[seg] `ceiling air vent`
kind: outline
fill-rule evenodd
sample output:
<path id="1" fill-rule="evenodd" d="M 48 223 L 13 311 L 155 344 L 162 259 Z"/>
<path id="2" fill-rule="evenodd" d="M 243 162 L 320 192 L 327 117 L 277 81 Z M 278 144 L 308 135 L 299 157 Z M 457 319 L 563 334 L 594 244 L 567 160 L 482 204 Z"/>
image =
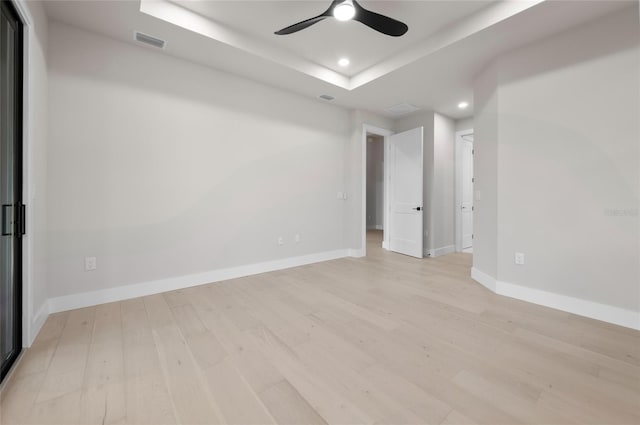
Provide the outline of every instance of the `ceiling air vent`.
<path id="1" fill-rule="evenodd" d="M 164 49 L 166 42 L 163 40 L 143 33 L 136 31 L 134 33 L 134 39 L 139 42 L 152 46 L 157 48 Z"/>
<path id="2" fill-rule="evenodd" d="M 335 99 L 334 97 L 329 95 L 324 94 L 319 96 L 319 98 L 320 98 L 327 101 L 331 101 Z"/>
<path id="3" fill-rule="evenodd" d="M 406 103 L 402 103 L 390 107 L 384 110 L 396 116 L 398 116 L 408 114 L 412 112 L 419 111 L 417 110 L 421 109 L 413 105 Z"/>

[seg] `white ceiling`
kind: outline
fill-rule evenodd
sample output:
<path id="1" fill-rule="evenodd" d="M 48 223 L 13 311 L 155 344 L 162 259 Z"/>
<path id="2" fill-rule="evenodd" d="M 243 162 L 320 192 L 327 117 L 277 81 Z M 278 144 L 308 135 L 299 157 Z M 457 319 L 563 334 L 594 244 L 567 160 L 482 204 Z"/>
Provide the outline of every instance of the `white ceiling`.
<path id="1" fill-rule="evenodd" d="M 352 76 L 410 47 L 452 23 L 464 18 L 496 1 L 476 0 L 442 1 L 361 1 L 363 7 L 405 22 L 410 29 L 403 37 L 391 37 L 375 31 L 355 21 L 341 22 L 335 19 L 327 19 L 300 32 L 285 36 L 274 35 L 274 31 L 323 13 L 330 4 L 331 0 L 293 1 L 198 1 L 170 0 L 175 3 L 231 28 L 286 50 L 298 56 L 347 76 Z M 348 57 L 352 63 L 346 68 L 342 68 L 336 63 L 340 57 Z"/>
<path id="2" fill-rule="evenodd" d="M 436 1 L 360 1 L 364 7 L 407 23 L 410 31 L 400 38 L 384 36 L 357 22 L 338 22 L 330 18 L 298 33 L 277 37 L 273 32 L 304 19 L 321 14 L 331 1 L 222 1 L 200 0 L 63 1 L 49 0 L 44 4 L 51 19 L 100 33 L 133 44 L 133 31 L 138 30 L 168 41 L 165 53 L 315 98 L 322 94 L 334 96 L 336 105 L 367 110 L 387 116 L 384 108 L 407 101 L 424 109 L 433 109 L 456 119 L 473 115 L 472 83 L 474 75 L 499 54 L 635 3 L 631 0 L 508 1 L 460 0 Z M 335 63 L 342 55 L 350 58 L 351 64 L 346 70 Z M 462 99 L 472 103 L 466 111 L 458 110 L 456 106 Z"/>

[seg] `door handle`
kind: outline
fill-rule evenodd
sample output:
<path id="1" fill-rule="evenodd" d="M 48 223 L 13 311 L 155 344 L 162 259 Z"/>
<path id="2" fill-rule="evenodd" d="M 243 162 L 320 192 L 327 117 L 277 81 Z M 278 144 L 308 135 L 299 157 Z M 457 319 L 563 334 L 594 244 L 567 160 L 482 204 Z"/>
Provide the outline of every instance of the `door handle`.
<path id="1" fill-rule="evenodd" d="M 26 235 L 26 207 L 23 203 L 18 203 L 18 213 L 16 229 L 18 237 L 22 237 L 22 236 Z"/>
<path id="2" fill-rule="evenodd" d="M 414 210 L 421 211 L 421 207 L 414 207 L 416 208 L 411 208 Z"/>

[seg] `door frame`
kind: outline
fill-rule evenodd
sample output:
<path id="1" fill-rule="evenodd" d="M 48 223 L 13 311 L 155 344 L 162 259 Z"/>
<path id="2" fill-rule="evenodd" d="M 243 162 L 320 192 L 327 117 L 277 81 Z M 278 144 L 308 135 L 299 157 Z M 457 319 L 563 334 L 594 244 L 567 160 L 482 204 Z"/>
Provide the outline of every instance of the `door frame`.
<path id="1" fill-rule="evenodd" d="M 366 213 L 367 197 L 366 199 L 367 183 L 367 134 L 371 134 L 384 137 L 384 151 L 383 160 L 384 162 L 383 173 L 384 179 L 383 190 L 384 194 L 383 207 L 384 212 L 383 229 L 383 238 L 382 247 L 388 250 L 388 222 L 389 216 L 388 193 L 388 152 L 389 146 L 388 141 L 388 137 L 394 134 L 391 130 L 378 127 L 368 124 L 363 124 L 362 130 L 361 149 L 361 161 L 362 167 L 361 179 L 362 183 L 361 216 L 361 249 L 358 256 L 362 257 L 366 256 L 366 236 L 367 232 Z"/>
<path id="2" fill-rule="evenodd" d="M 473 135 L 475 130 L 472 128 L 470 129 L 462 130 L 456 132 L 455 153 L 455 248 L 456 252 L 462 252 L 462 214 L 461 210 L 462 198 L 462 148 L 461 144 L 464 136 Z"/>
<path id="3" fill-rule="evenodd" d="M 35 94 L 33 87 L 37 77 L 31 65 L 32 46 L 37 38 L 33 17 L 27 4 L 26 0 L 13 0 L 12 2 L 23 24 L 23 66 L 22 81 L 23 87 L 22 104 L 22 151 L 23 203 L 27 205 L 26 212 L 26 227 L 27 233 L 22 238 L 22 314 L 23 318 L 22 329 L 23 348 L 31 345 L 49 313 L 46 299 L 36 312 L 34 305 L 34 245 L 32 237 L 36 232 L 33 203 L 36 195 L 35 158 L 34 146 L 32 139 L 33 135 L 38 133 L 35 119 L 37 103 L 34 99 Z"/>

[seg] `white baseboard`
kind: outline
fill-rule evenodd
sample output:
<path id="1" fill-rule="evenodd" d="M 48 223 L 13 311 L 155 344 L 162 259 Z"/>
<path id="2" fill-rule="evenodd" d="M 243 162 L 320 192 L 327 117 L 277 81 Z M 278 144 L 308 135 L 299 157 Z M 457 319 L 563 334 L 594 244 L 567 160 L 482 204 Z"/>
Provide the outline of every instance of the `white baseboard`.
<path id="1" fill-rule="evenodd" d="M 48 313 L 52 313 L 91 306 L 134 298 L 221 281 L 262 273 L 342 258 L 350 255 L 350 250 L 337 250 L 325 252 L 241 266 L 201 273 L 127 285 L 100 290 L 51 298 L 48 303 Z"/>
<path id="2" fill-rule="evenodd" d="M 640 312 L 635 311 L 559 294 L 500 281 L 472 267 L 471 277 L 479 283 L 497 294 L 552 308 L 574 314 L 634 329 L 640 330 Z"/>
<path id="3" fill-rule="evenodd" d="M 362 249 L 349 249 L 348 248 L 347 253 L 349 257 L 360 258 L 365 256 Z"/>
<path id="4" fill-rule="evenodd" d="M 45 300 L 35 315 L 32 319 L 28 337 L 28 347 L 30 347 L 33 343 L 49 315 L 49 300 Z"/>
<path id="5" fill-rule="evenodd" d="M 479 270 L 472 266 L 471 272 L 471 276 L 474 280 L 493 292 L 497 292 L 496 290 L 497 286 L 497 282 L 495 278 Z"/>
<path id="6" fill-rule="evenodd" d="M 453 253 L 455 252 L 455 245 L 451 245 L 443 247 L 432 249 L 425 249 L 424 251 L 424 256 L 435 257 Z"/>

